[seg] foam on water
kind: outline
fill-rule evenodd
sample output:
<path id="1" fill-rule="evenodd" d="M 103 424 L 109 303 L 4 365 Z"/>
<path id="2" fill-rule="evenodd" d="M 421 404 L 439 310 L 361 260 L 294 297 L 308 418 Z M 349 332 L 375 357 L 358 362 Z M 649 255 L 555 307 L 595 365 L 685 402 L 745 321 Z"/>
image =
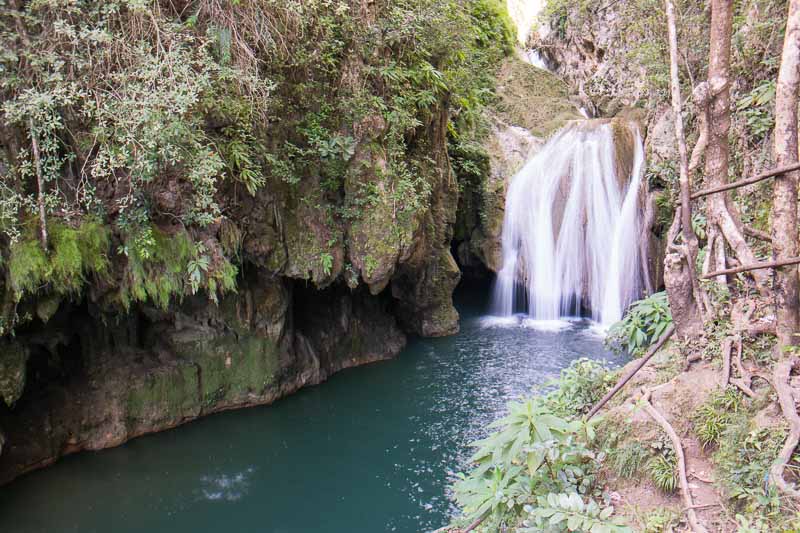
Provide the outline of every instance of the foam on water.
<path id="1" fill-rule="evenodd" d="M 607 121 L 587 120 L 570 123 L 552 138 L 514 177 L 508 191 L 502 237 L 503 265 L 495 285 L 493 299 L 493 315 L 510 317 L 521 308 L 527 308 L 531 319 L 544 324 L 590 308 L 592 320 L 606 326 L 619 320 L 624 310 L 640 293 L 643 277 L 639 253 L 640 217 L 638 200 L 643 170 L 643 149 L 638 127 L 633 124 L 612 124 Z M 631 147 L 615 146 L 616 138 L 633 139 Z M 629 128 L 630 137 L 615 134 L 615 128 Z M 626 168 L 620 168 L 620 154 L 629 154 Z"/>
<path id="2" fill-rule="evenodd" d="M 567 320 L 547 320 L 525 319 L 522 322 L 522 326 L 531 329 L 547 332 L 559 332 L 573 327 L 573 323 Z"/>

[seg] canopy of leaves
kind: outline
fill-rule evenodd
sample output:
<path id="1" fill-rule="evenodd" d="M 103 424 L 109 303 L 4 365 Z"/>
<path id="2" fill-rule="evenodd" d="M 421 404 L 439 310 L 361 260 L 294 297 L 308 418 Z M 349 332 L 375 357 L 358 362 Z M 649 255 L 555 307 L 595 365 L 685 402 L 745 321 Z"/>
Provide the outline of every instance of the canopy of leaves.
<path id="1" fill-rule="evenodd" d="M 32 220 L 42 202 L 50 225 L 76 228 L 90 218 L 105 229 L 104 249 L 92 249 L 88 263 L 112 264 L 118 303 L 147 299 L 162 304 L 204 288 L 213 300 L 217 291 L 232 290 L 238 257 L 229 257 L 220 245 L 220 227 L 234 227 L 241 236 L 249 213 L 239 211 L 243 196 L 319 203 L 331 224 L 361 208 L 343 195 L 344 182 L 362 136 L 357 127 L 366 117 L 380 117 L 386 129 L 370 133 L 367 143 L 378 137 L 390 159 L 386 171 L 396 178 L 396 204 L 410 217 L 427 208 L 431 187 L 421 169 L 427 162 L 415 147 L 422 142 L 429 122 L 442 111 L 451 120 L 451 132 L 469 132 L 492 94 L 493 70 L 515 41 L 503 4 L 498 0 L 413 0 L 364 2 L 351 0 L 201 0 L 197 2 L 146 0 L 0 2 L 0 259 L 0 268 L 14 268 L 12 279 L 21 280 L 34 270 L 38 276 L 3 288 L 16 299 L 42 291 L 74 292 L 87 278 L 83 265 L 76 286 L 61 287 L 59 270 L 51 266 L 62 245 L 55 241 L 36 253 Z M 185 235 L 191 245 L 175 264 L 160 257 L 159 235 Z M 12 247 L 28 250 L 24 261 L 10 261 Z M 332 254 L 322 250 L 319 255 L 330 272 Z"/>

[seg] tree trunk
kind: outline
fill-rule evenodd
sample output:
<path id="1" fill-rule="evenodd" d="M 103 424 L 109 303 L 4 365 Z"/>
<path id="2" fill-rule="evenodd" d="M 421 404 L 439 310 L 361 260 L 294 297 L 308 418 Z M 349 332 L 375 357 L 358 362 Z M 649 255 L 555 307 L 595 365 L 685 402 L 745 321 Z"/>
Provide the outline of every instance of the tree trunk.
<path id="1" fill-rule="evenodd" d="M 733 10 L 733 0 L 712 0 L 709 66 L 708 75 L 708 94 L 709 100 L 707 122 L 708 126 L 705 168 L 706 181 L 710 187 L 722 186 L 728 182 L 729 164 L 729 134 L 731 122 L 730 111 L 730 56 Z M 731 202 L 728 193 L 717 193 L 707 199 L 707 210 L 709 226 L 717 226 L 741 263 L 753 263 L 757 260 L 744 237 L 735 207 Z M 769 278 L 767 272 L 760 271 L 751 273 L 763 295 L 768 290 Z"/>
<path id="2" fill-rule="evenodd" d="M 777 167 L 784 166 L 798 161 L 798 91 L 800 84 L 800 0 L 791 0 L 789 10 L 781 63 L 776 90 L 774 148 Z M 797 202 L 797 171 L 782 174 L 776 177 L 773 190 L 772 231 L 773 252 L 777 261 L 798 255 Z M 775 291 L 777 314 L 777 333 L 781 346 L 799 344 L 795 336 L 800 322 L 798 279 L 797 265 L 776 268 Z"/>
<path id="3" fill-rule="evenodd" d="M 46 219 L 45 190 L 45 186 L 37 135 L 34 128 L 34 123 L 30 119 L 29 124 L 37 181 L 37 203 L 40 226 L 40 240 L 42 248 L 46 252 L 48 248 L 48 235 Z"/>
<path id="4" fill-rule="evenodd" d="M 703 301 L 695 267 L 698 253 L 698 241 L 691 224 L 690 188 L 688 170 L 688 156 L 683 126 L 678 68 L 678 59 L 677 36 L 674 8 L 672 0 L 665 0 L 667 16 L 670 51 L 671 93 L 673 113 L 675 118 L 675 134 L 679 150 L 680 164 L 680 224 L 683 243 L 680 255 L 675 253 L 667 254 L 665 261 L 664 279 L 678 334 L 683 338 L 689 338 L 703 331 Z M 675 236 L 671 230 L 670 242 Z"/>

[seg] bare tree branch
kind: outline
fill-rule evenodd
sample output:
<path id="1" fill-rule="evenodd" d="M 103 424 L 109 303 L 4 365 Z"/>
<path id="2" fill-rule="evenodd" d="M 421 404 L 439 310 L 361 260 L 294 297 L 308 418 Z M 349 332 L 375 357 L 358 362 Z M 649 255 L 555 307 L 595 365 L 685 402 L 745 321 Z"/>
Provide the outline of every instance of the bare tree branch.
<path id="1" fill-rule="evenodd" d="M 800 264 L 800 257 L 796 257 L 777 261 L 764 262 L 747 265 L 742 265 L 737 267 L 708 273 L 701 278 L 703 279 L 709 279 L 721 275 L 735 274 L 745 272 L 774 268 L 783 266 Z"/>
<path id="2" fill-rule="evenodd" d="M 722 185 L 701 190 L 690 195 L 692 200 L 713 194 L 730 190 L 753 184 L 778 175 L 800 169 L 800 162 L 792 164 L 770 170 L 757 175 L 753 177 L 740 180 Z"/>

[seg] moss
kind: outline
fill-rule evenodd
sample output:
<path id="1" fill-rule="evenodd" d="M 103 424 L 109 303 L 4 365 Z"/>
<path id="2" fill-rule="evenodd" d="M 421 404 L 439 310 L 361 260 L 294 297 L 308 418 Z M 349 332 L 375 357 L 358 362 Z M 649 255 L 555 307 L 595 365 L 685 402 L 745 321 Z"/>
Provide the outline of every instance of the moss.
<path id="1" fill-rule="evenodd" d="M 261 396 L 271 384 L 275 383 L 279 367 L 279 350 L 277 344 L 268 338 L 260 337 L 250 332 L 238 335 L 230 334 L 207 340 L 199 340 L 181 343 L 176 346 L 176 351 L 182 356 L 193 361 L 200 369 L 200 395 L 201 403 L 204 408 L 212 409 L 219 404 L 228 405 L 243 403 L 252 395 Z"/>
<path id="2" fill-rule="evenodd" d="M 229 256 L 238 256 L 240 253 L 242 245 L 243 236 L 242 232 L 235 223 L 226 218 L 220 225 L 219 236 L 220 243 L 224 252 Z"/>
<path id="3" fill-rule="evenodd" d="M 567 121 L 582 118 L 569 99 L 569 91 L 567 85 L 556 76 L 544 70 L 532 66 L 515 57 L 510 57 L 502 66 L 498 81 L 498 99 L 494 107 L 503 119 L 510 124 L 522 127 L 539 137 L 547 137 L 564 125 Z"/>
<path id="4" fill-rule="evenodd" d="M 109 262 L 107 254 L 110 244 L 109 229 L 96 219 L 88 219 L 75 228 L 54 220 L 48 224 L 50 249 L 46 252 L 42 249 L 34 225 L 30 225 L 23 238 L 10 247 L 9 273 L 12 288 L 18 301 L 25 294 L 36 294 L 42 287 L 57 294 L 74 293 L 80 291 L 88 274 L 104 275 L 107 271 Z"/>
<path id="5" fill-rule="evenodd" d="M 196 245 L 187 232 L 182 230 L 172 234 L 152 227 L 153 244 L 146 259 L 135 253 L 129 253 L 125 279 L 120 286 L 118 299 L 123 308 L 128 309 L 133 301 L 143 302 L 150 301 L 165 310 L 173 299 L 180 299 L 190 291 L 189 276 L 190 262 L 198 257 Z M 203 271 L 201 287 L 207 290 L 210 299 L 216 301 L 218 292 L 235 291 L 238 268 L 222 256 L 217 264 L 208 264 L 208 269 Z"/>
<path id="6" fill-rule="evenodd" d="M 53 252 L 50 257 L 51 275 L 53 279 L 58 281 L 63 287 L 69 287 L 71 291 L 80 287 L 83 262 L 77 236 L 77 231 L 65 226 L 58 225 L 51 228 L 51 241 L 53 248 Z"/>
<path id="7" fill-rule="evenodd" d="M 107 273 L 109 266 L 109 262 L 108 253 L 110 245 L 110 229 L 99 220 L 95 219 L 89 219 L 82 223 L 77 234 L 77 242 L 81 252 L 83 268 L 98 275 L 102 275 Z"/>
<path id="8" fill-rule="evenodd" d="M 172 366 L 159 368 L 146 374 L 143 378 L 131 386 L 127 395 L 126 408 L 126 414 L 129 424 L 143 423 L 143 426 L 149 426 L 155 421 L 178 422 L 185 418 L 199 414 L 197 402 L 197 395 L 199 388 L 199 380 L 196 366 L 186 361 Z"/>
<path id="9" fill-rule="evenodd" d="M 9 264 L 9 277 L 12 289 L 18 301 L 24 293 L 36 293 L 41 283 L 49 277 L 50 267 L 49 261 L 39 242 L 35 240 L 24 240 L 11 245 Z"/>

